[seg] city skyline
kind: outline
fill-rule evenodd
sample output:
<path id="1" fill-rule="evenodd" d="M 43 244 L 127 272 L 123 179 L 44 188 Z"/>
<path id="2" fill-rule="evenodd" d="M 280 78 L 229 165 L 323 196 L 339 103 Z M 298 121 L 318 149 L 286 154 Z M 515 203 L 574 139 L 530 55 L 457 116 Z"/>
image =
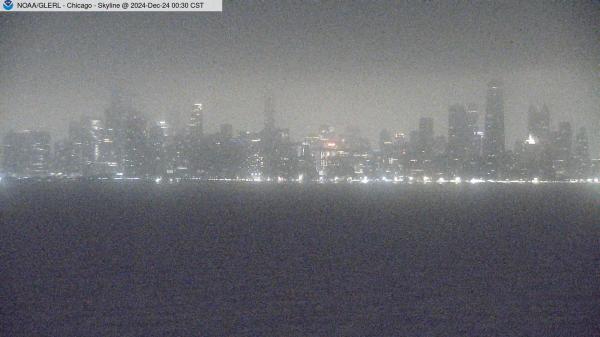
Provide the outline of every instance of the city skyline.
<path id="1" fill-rule="evenodd" d="M 298 140 L 315 133 L 317 129 L 323 125 L 329 125 L 340 131 L 351 129 L 355 131 L 359 131 L 361 136 L 366 138 L 373 144 L 377 144 L 380 131 L 384 129 L 390 131 L 407 135 L 421 122 L 421 118 L 431 118 L 433 122 L 433 133 L 445 135 L 453 128 L 446 115 L 439 118 L 433 117 L 429 114 L 415 116 L 416 124 L 400 128 L 395 125 L 385 125 L 372 134 L 367 134 L 363 128 L 370 129 L 368 124 L 362 125 L 356 125 L 351 123 L 338 125 L 327 123 L 327 120 L 315 120 L 317 127 L 305 134 L 300 134 L 300 131 L 288 127 L 285 116 L 282 112 L 288 109 L 284 106 L 275 106 L 276 99 L 271 95 L 261 95 L 261 108 L 256 117 L 256 127 L 251 129 L 237 128 L 236 120 L 222 120 L 223 124 L 206 123 L 215 117 L 215 112 L 211 110 L 211 106 L 199 100 L 192 101 L 187 110 L 182 113 L 189 118 L 190 111 L 202 111 L 202 119 L 197 127 L 199 136 L 205 134 L 218 133 L 223 125 L 231 124 L 235 133 L 250 132 L 258 132 L 265 128 L 267 121 L 271 128 L 276 126 L 288 129 L 291 135 L 295 135 Z M 199 121 L 187 119 L 175 121 L 165 118 L 155 118 L 138 105 L 135 97 L 129 97 L 130 92 L 121 88 L 112 88 L 111 97 L 107 102 L 105 108 L 94 113 L 83 113 L 66 122 L 65 133 L 55 135 L 45 126 L 28 127 L 19 129 L 10 128 L 6 131 L 20 131 L 25 130 L 49 132 L 55 140 L 68 136 L 68 130 L 72 121 L 82 118 L 100 120 L 104 119 L 108 111 L 113 108 L 116 100 L 141 114 L 150 122 L 168 122 L 173 131 L 182 132 Z M 490 86 L 502 86 L 501 109 L 501 118 L 504 119 L 508 111 L 503 107 L 510 104 L 505 97 L 507 87 L 502 79 L 493 79 L 481 84 L 486 91 L 480 100 L 448 102 L 444 114 L 452 113 L 453 109 L 460 107 L 467 109 L 469 113 L 475 114 L 475 126 L 480 128 L 482 132 L 489 128 L 495 128 L 486 124 L 486 116 L 489 109 L 487 105 Z M 555 127 L 559 128 L 561 123 L 568 122 L 575 129 L 582 127 L 590 128 L 590 122 L 572 123 L 570 118 L 560 119 L 556 116 L 557 112 L 552 110 L 546 102 L 539 102 L 539 104 L 530 104 L 522 109 L 523 113 L 518 117 L 522 120 L 530 119 L 532 114 L 539 108 L 546 112 L 549 118 L 547 128 Z M 526 140 L 530 131 L 526 123 L 521 123 L 519 132 L 505 127 L 502 121 L 502 136 L 503 140 L 499 146 L 498 151 L 513 150 L 514 143 Z M 600 149 L 590 145 L 592 152 L 597 151 L 600 158 Z M 510 139 L 505 134 L 512 134 L 514 139 Z"/>
<path id="2" fill-rule="evenodd" d="M 0 15 L 0 296 L 1 336 L 598 336 L 600 209 L 600 0 L 200 0 L 91 1 L 87 0 L 4 0 Z"/>
<path id="3" fill-rule="evenodd" d="M 348 2 L 340 7 L 323 2 L 306 3 L 284 2 L 272 7 L 266 2 L 250 1 L 243 4 L 226 2 L 222 13 L 190 14 L 155 13 L 105 16 L 100 13 L 40 15 L 2 15 L 0 22 L 4 33 L 0 41 L 0 90 L 4 93 L 0 105 L 0 137 L 9 130 L 45 126 L 55 137 L 68 131 L 68 122 L 82 114 L 94 115 L 106 109 L 113 87 L 123 87 L 131 93 L 140 109 L 153 119 L 166 119 L 183 126 L 191 103 L 201 102 L 213 113 L 205 119 L 205 128 L 211 133 L 232 119 L 241 130 L 259 130 L 262 124 L 263 99 L 267 94 L 274 97 L 280 123 L 289 126 L 293 137 L 299 137 L 319 127 L 321 122 L 341 127 L 358 126 L 373 143 L 380 129 L 391 124 L 398 130 L 410 130 L 418 121 L 418 116 L 430 116 L 439 121 L 445 121 L 447 107 L 457 102 L 477 104 L 480 109 L 484 106 L 485 84 L 491 78 L 500 78 L 505 82 L 507 146 L 511 146 L 526 130 L 524 123 L 529 106 L 547 104 L 556 120 L 567 120 L 573 125 L 589 124 L 592 149 L 598 149 L 600 110 L 598 20 L 600 8 L 595 2 L 552 3 L 542 2 L 422 2 L 409 4 L 387 1 L 367 3 Z M 445 133 L 445 122 L 435 124 L 436 133 Z"/>
<path id="4" fill-rule="evenodd" d="M 276 121 L 277 110 L 271 97 L 264 98 L 263 127 L 260 131 L 239 130 L 236 135 L 232 123 L 222 124 L 217 132 L 209 133 L 204 130 L 205 111 L 202 103 L 194 104 L 184 128 L 178 129 L 166 120 L 152 120 L 136 107 L 135 102 L 121 92 L 114 90 L 110 105 L 104 112 L 104 118 L 94 118 L 84 115 L 70 123 L 68 135 L 52 141 L 49 132 L 27 130 L 8 133 L 3 140 L 2 162 L 4 175 L 11 177 L 48 177 L 69 178 L 88 177 L 117 178 L 186 179 L 211 179 L 267 181 L 317 181 L 321 182 L 358 181 L 430 182 L 467 179 L 495 181 L 519 180 L 566 181 L 572 179 L 595 182 L 600 174 L 600 159 L 591 157 L 588 133 L 585 126 L 573 126 L 567 121 L 554 122 L 548 105 L 530 106 L 527 115 L 527 133 L 511 147 L 506 143 L 504 83 L 495 79 L 488 81 L 484 111 L 479 111 L 475 105 L 456 103 L 449 106 L 447 134 L 436 134 L 434 117 L 420 116 L 416 129 L 408 131 L 385 128 L 379 132 L 379 141 L 375 146 L 356 128 L 349 127 L 342 131 L 322 122 L 317 133 L 306 134 L 298 139 L 290 138 L 290 130 Z"/>

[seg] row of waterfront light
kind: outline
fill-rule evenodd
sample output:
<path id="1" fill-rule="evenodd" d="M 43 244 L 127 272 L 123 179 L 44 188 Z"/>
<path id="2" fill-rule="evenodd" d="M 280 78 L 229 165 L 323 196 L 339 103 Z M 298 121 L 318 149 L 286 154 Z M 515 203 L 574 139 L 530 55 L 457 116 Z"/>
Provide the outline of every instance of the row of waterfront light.
<path id="1" fill-rule="evenodd" d="M 304 181 L 302 174 L 298 178 L 292 179 L 287 179 L 283 177 L 269 178 L 264 178 L 260 176 L 254 176 L 250 178 L 200 178 L 196 177 L 182 178 L 165 178 L 160 176 L 151 178 L 117 176 L 112 178 L 106 177 L 100 177 L 94 178 L 91 180 L 107 181 L 144 181 L 151 180 L 157 184 L 170 183 L 183 183 L 189 181 L 228 182 L 269 183 L 297 183 L 312 182 L 321 184 L 354 183 L 360 183 L 364 184 L 375 183 L 408 184 L 460 184 L 465 183 L 474 184 L 485 183 L 518 184 L 567 183 L 578 184 L 576 183 L 600 184 L 600 177 L 586 178 L 588 179 L 552 180 L 542 180 L 538 178 L 534 178 L 530 180 L 521 179 L 517 180 L 498 180 L 477 178 L 465 179 L 458 177 L 448 179 L 441 177 L 435 180 L 428 176 L 419 177 L 407 176 L 397 176 L 392 179 L 385 177 L 378 179 L 372 179 L 365 176 L 359 179 L 342 179 L 338 177 L 329 180 L 323 179 L 312 181 Z M 76 179 L 57 176 L 48 178 L 52 180 L 57 179 L 68 181 Z M 20 180 L 32 180 L 40 177 L 19 177 L 13 179 Z M 0 183 L 8 180 L 0 175 Z"/>

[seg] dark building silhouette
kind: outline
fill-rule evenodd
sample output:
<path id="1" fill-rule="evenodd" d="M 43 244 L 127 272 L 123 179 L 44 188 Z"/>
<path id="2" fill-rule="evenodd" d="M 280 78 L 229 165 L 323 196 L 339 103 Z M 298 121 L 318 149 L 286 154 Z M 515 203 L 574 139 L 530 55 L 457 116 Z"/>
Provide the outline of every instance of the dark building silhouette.
<path id="1" fill-rule="evenodd" d="M 143 177 L 150 174 L 149 166 L 149 159 L 150 149 L 148 145 L 147 122 L 140 112 L 132 111 L 127 115 L 126 122 L 126 129 L 124 135 L 125 148 L 123 152 L 122 160 L 123 172 L 125 177 Z"/>
<path id="2" fill-rule="evenodd" d="M 535 139 L 536 143 L 543 145 L 548 145 L 550 138 L 550 114 L 548 109 L 546 105 L 545 105 L 540 109 L 532 105 L 529 109 L 528 114 L 528 130 L 529 134 Z"/>
<path id="3" fill-rule="evenodd" d="M 297 160 L 295 147 L 289 139 L 289 129 L 280 129 L 275 126 L 275 110 L 272 98 L 268 96 L 265 100 L 264 115 L 264 128 L 261 133 L 261 151 L 263 162 L 262 177 L 268 180 L 275 180 L 291 178 L 293 175 L 297 176 L 297 172 L 293 172 L 294 168 L 297 164 Z"/>
<path id="4" fill-rule="evenodd" d="M 147 122 L 142 113 L 133 107 L 120 92 L 116 91 L 113 94 L 110 106 L 105 111 L 105 117 L 104 148 L 103 161 L 107 166 L 115 168 L 116 175 L 128 177 L 138 177 L 149 174 L 148 162 L 149 150 L 148 145 Z"/>
<path id="5" fill-rule="evenodd" d="M 568 122 L 560 122 L 558 128 L 558 129 L 555 133 L 553 144 L 553 167 L 557 179 L 562 180 L 567 179 L 571 174 L 570 170 L 571 166 L 571 154 L 573 134 L 571 124 Z"/>
<path id="6" fill-rule="evenodd" d="M 550 118 L 550 113 L 545 103 L 541 109 L 531 105 L 528 111 L 527 120 L 528 134 L 525 147 L 526 149 L 525 165 L 527 173 L 526 177 L 531 178 L 539 178 L 547 180 L 554 179 L 555 172 L 553 164 L 553 142 L 551 141 Z"/>
<path id="7" fill-rule="evenodd" d="M 232 138 L 233 136 L 233 126 L 230 124 L 221 124 L 220 127 L 219 135 L 220 139 L 224 140 L 228 140 Z"/>
<path id="8" fill-rule="evenodd" d="M 5 174 L 18 177 L 45 176 L 49 173 L 51 160 L 50 155 L 50 144 L 51 138 L 49 132 L 41 131 L 25 130 L 17 132 L 12 131 L 7 134 L 4 139 L 3 158 L 4 161 L 3 166 Z"/>
<path id="9" fill-rule="evenodd" d="M 275 109 L 272 97 L 268 96 L 265 100 L 264 115 L 264 129 L 267 130 L 274 130 L 275 128 Z"/>
<path id="10" fill-rule="evenodd" d="M 589 150 L 588 139 L 586 129 L 585 127 L 581 127 L 578 131 L 576 135 L 574 149 L 573 158 L 574 172 L 573 177 L 582 179 L 587 178 L 590 173 L 591 162 Z"/>
<path id="11" fill-rule="evenodd" d="M 259 132 L 244 131 L 235 136 L 232 124 L 222 124 L 218 132 L 205 134 L 203 127 L 204 110 L 201 104 L 194 105 L 187 124 L 176 133 L 166 121 L 151 123 L 118 92 L 113 95 L 110 105 L 105 111 L 104 120 L 84 117 L 70 124 L 68 136 L 55 143 L 54 156 L 50 157 L 50 137 L 48 133 L 32 131 L 11 132 L 4 139 L 2 165 L 4 174 L 17 177 L 42 176 L 68 178 L 82 177 L 145 178 L 172 181 L 184 179 L 238 179 L 260 181 L 396 181 L 461 181 L 475 178 L 494 179 L 535 179 L 544 180 L 593 179 L 598 171 L 598 160 L 592 162 L 585 128 L 579 129 L 574 141 L 571 125 L 567 122 L 560 122 L 557 129 L 552 129 L 550 112 L 547 106 L 529 108 L 526 118 L 527 130 L 525 137 L 515 143 L 514 151 L 505 149 L 503 88 L 499 81 L 490 81 L 487 90 L 484 132 L 479 129 L 479 113 L 475 105 L 454 104 L 448 108 L 448 136 L 434 134 L 434 119 L 421 116 L 416 129 L 409 136 L 384 129 L 379 134 L 378 149 L 373 149 L 357 128 L 350 127 L 341 135 L 332 126 L 322 125 L 316 134 L 305 136 L 301 142 L 291 141 L 288 129 L 276 127 L 274 106 L 271 97 L 265 100 L 263 129 Z"/>
<path id="12" fill-rule="evenodd" d="M 469 135 L 469 143 L 464 166 L 464 170 L 467 177 L 481 177 L 481 159 L 483 143 L 483 133 L 480 129 L 479 124 L 479 112 L 476 105 L 471 103 L 467 105 L 467 127 Z"/>
<path id="13" fill-rule="evenodd" d="M 471 148 L 473 134 L 472 125 L 468 125 L 473 122 L 468 117 L 467 111 L 464 105 L 456 104 L 449 107 L 448 134 L 448 164 L 449 174 L 452 176 L 462 176 L 465 172 L 465 164 L 470 153 L 470 146 Z"/>
<path id="14" fill-rule="evenodd" d="M 434 134 L 434 122 L 433 118 L 429 117 L 421 117 L 419 120 L 419 128 L 418 130 L 419 134 L 418 147 L 422 157 L 427 158 L 431 157 L 433 148 Z"/>
<path id="15" fill-rule="evenodd" d="M 434 140 L 434 122 L 433 118 L 429 117 L 422 117 L 419 119 L 418 138 L 417 148 L 418 154 L 418 160 L 420 168 L 425 175 L 430 175 L 433 169 L 432 164 L 433 156 Z"/>
<path id="16" fill-rule="evenodd" d="M 149 154 L 148 156 L 149 174 L 156 176 L 163 176 L 169 174 L 169 169 L 172 174 L 172 168 L 170 165 L 170 160 L 169 145 L 172 140 L 170 126 L 166 121 L 162 120 L 151 126 L 148 131 L 148 150 Z"/>
<path id="17" fill-rule="evenodd" d="M 106 157 L 111 166 L 115 168 L 115 172 L 123 173 L 123 160 L 127 146 L 126 141 L 127 117 L 133 110 L 131 106 L 119 91 L 113 91 L 110 105 L 105 111 L 105 135 L 107 150 Z"/>
<path id="18" fill-rule="evenodd" d="M 502 84 L 499 80 L 492 80 L 488 85 L 486 100 L 485 123 L 485 129 L 483 149 L 483 154 L 485 162 L 485 173 L 487 177 L 496 178 L 500 177 L 501 173 L 501 167 L 502 159 L 505 149 L 504 103 L 504 96 Z"/>

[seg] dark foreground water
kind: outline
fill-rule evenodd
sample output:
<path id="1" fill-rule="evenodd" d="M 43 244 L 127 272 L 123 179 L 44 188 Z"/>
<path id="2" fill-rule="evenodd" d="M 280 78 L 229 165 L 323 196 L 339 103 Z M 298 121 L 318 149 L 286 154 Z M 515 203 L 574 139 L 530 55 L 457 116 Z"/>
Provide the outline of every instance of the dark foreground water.
<path id="1" fill-rule="evenodd" d="M 600 336 L 600 188 L 568 185 L 550 186 L 305 186 L 222 185 L 170 186 L 134 185 L 51 185 L 0 187 L 0 336 Z"/>

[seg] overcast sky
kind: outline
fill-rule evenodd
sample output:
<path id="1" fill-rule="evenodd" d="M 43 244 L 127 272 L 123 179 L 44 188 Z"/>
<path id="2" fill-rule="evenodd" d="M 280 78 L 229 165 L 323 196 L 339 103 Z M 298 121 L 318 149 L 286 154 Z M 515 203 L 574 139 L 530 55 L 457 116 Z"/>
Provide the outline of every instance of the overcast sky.
<path id="1" fill-rule="evenodd" d="M 343 131 L 348 126 L 356 126 L 373 142 L 382 128 L 408 133 L 416 127 L 419 116 L 435 117 L 437 133 L 447 133 L 447 107 L 454 103 L 478 103 L 483 116 L 486 83 L 493 78 L 501 78 L 505 83 L 506 102 L 507 146 L 511 148 L 516 140 L 525 136 L 525 115 L 530 104 L 548 104 L 555 126 L 559 120 L 570 120 L 575 126 L 586 125 L 597 143 L 600 137 L 600 1 L 482 1 L 473 3 L 446 1 L 225 1 L 222 13 L 22 13 L 0 14 L 0 135 L 10 129 L 37 128 L 50 130 L 55 138 L 63 137 L 70 121 L 84 114 L 101 117 L 109 102 L 112 88 L 125 88 L 141 111 L 152 119 L 164 118 L 179 123 L 189 115 L 193 103 L 204 102 L 207 132 L 215 131 L 220 123 L 232 123 L 235 129 L 259 130 L 263 122 L 263 102 L 266 94 L 273 95 L 278 126 L 289 127 L 296 138 L 316 130 L 320 124 L 328 123 Z M 600 154 L 597 146 L 593 155 Z"/>

